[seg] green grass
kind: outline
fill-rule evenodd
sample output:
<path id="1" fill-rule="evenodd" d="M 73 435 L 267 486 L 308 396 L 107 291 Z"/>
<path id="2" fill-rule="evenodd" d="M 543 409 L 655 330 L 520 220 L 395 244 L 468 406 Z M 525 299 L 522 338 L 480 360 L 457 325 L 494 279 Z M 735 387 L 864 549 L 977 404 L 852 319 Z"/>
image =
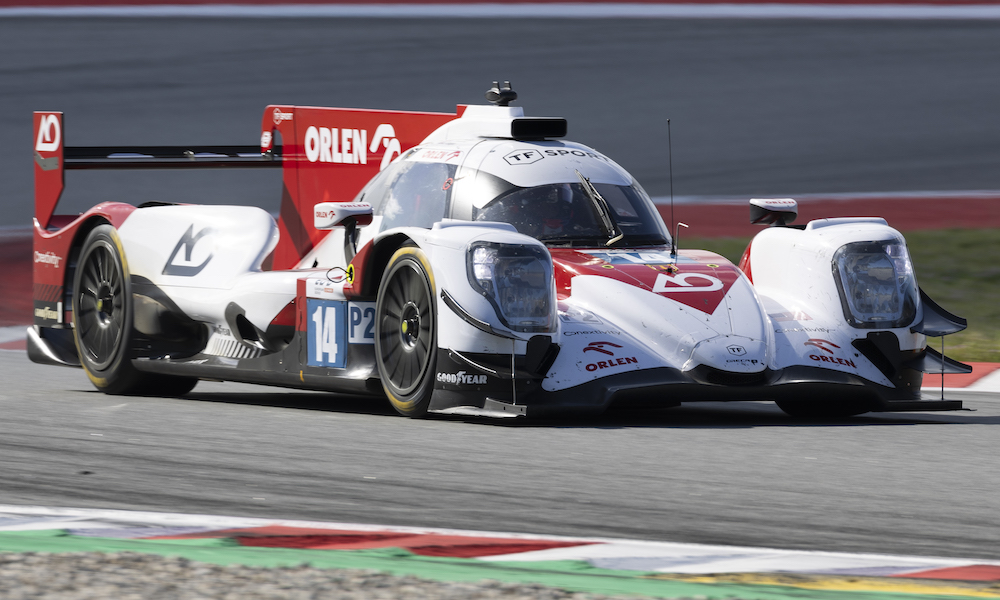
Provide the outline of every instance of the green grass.
<path id="1" fill-rule="evenodd" d="M 945 351 L 948 356 L 966 362 L 1000 362 L 1000 230 L 994 229 L 972 230 L 962 229 L 907 232 L 905 236 L 920 286 L 943 308 L 968 320 L 969 329 L 945 338 Z M 705 249 L 717 252 L 737 264 L 751 238 L 694 238 L 681 236 L 682 247 Z M 940 337 L 929 341 L 936 349 L 940 349 Z"/>

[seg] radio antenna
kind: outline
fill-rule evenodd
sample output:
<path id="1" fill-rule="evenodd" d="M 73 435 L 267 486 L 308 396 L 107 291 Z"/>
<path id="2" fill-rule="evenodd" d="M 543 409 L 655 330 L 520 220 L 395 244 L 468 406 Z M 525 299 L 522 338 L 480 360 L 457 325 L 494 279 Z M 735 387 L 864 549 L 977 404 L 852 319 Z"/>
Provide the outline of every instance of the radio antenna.
<path id="1" fill-rule="evenodd" d="M 668 137 L 668 167 L 669 189 L 671 213 L 671 224 L 675 224 L 674 209 L 673 179 L 672 177 L 672 152 L 671 129 L 671 121 L 668 117 L 667 121 Z"/>
<path id="2" fill-rule="evenodd" d="M 674 226 L 674 235 L 671 241 L 671 256 L 677 257 L 679 230 L 681 226 L 688 228 L 687 224 L 681 223 L 676 221 L 674 215 L 674 199 L 672 169 L 672 151 L 671 128 L 671 121 L 668 117 L 667 121 L 668 137 L 668 169 L 670 202 L 671 218 L 671 222 Z"/>

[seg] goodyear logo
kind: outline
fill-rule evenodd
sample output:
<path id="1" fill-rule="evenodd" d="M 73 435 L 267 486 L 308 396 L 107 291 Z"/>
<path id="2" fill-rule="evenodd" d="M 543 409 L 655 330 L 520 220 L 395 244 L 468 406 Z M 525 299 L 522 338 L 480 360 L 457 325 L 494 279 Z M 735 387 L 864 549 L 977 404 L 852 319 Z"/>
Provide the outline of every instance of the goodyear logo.
<path id="1" fill-rule="evenodd" d="M 437 373 L 437 382 L 460 385 L 483 385 L 487 383 L 487 375 L 470 375 L 463 371 L 456 373 Z"/>

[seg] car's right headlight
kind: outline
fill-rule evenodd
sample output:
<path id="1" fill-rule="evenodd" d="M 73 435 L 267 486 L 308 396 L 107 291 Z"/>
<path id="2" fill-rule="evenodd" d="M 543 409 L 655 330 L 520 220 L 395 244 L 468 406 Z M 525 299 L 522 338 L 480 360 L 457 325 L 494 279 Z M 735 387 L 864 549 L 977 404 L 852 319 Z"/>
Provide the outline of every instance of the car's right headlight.
<path id="1" fill-rule="evenodd" d="M 543 332 L 552 330 L 555 320 L 555 300 L 552 263 L 549 255 L 543 247 L 504 244 L 491 242 L 476 242 L 470 245 L 467 255 L 467 269 L 469 281 L 473 288 L 489 300 L 503 324 L 516 332 Z"/>
<path id="2" fill-rule="evenodd" d="M 834 255 L 832 265 L 846 319 L 852 326 L 860 328 L 895 328 L 909 326 L 915 319 L 918 291 L 911 262 L 904 242 L 900 239 L 850 243 L 841 247 Z"/>

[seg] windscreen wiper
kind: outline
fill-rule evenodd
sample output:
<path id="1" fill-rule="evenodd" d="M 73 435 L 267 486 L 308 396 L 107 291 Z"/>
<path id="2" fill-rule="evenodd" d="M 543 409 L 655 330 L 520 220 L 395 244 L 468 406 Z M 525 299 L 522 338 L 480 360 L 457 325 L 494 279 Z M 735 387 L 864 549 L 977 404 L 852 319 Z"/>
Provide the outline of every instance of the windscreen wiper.
<path id="1" fill-rule="evenodd" d="M 579 170 L 575 170 L 576 174 L 580 180 L 584 189 L 596 208 L 606 234 L 610 238 L 605 245 L 610 246 L 624 237 L 624 234 L 618 226 L 608 203 L 589 180 Z"/>

